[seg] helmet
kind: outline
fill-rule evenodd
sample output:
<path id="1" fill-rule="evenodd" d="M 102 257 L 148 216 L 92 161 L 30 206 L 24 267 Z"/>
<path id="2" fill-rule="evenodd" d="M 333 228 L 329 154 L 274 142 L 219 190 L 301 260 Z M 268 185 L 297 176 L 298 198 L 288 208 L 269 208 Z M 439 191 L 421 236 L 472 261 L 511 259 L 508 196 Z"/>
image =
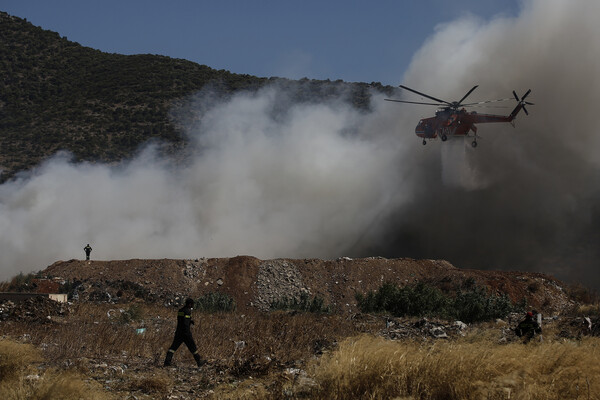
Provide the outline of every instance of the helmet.
<path id="1" fill-rule="evenodd" d="M 526 316 L 531 317 L 533 317 L 533 313 L 530 311 L 528 312 L 527 312 Z"/>
<path id="2" fill-rule="evenodd" d="M 185 301 L 185 306 L 187 306 L 191 308 L 195 307 L 194 306 L 194 300 L 191 298 L 187 298 Z"/>

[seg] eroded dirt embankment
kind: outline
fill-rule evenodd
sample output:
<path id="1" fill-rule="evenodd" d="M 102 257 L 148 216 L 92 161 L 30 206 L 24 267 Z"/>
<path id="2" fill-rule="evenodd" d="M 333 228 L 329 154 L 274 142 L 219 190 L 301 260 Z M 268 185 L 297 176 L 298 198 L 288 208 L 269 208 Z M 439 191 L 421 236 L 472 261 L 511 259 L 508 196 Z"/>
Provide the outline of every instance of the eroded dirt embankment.
<path id="1" fill-rule="evenodd" d="M 212 292 L 226 293 L 235 299 L 238 311 L 268 308 L 272 301 L 287 297 L 298 297 L 303 293 L 321 297 L 338 312 L 357 312 L 355 294 L 375 290 L 385 282 L 391 282 L 401 286 L 419 281 L 424 281 L 446 290 L 456 290 L 467 285 L 485 286 L 491 291 L 499 294 L 506 293 L 514 303 L 526 298 L 528 306 L 554 312 L 562 310 L 569 305 L 568 297 L 560 281 L 544 274 L 506 271 L 490 271 L 461 269 L 441 260 L 388 259 L 377 257 L 354 259 L 344 257 L 336 260 L 304 259 L 284 259 L 262 260 L 247 256 L 228 258 L 170 259 L 144 260 L 140 259 L 103 261 L 84 261 L 78 260 L 58 261 L 41 273 L 50 277 L 57 277 L 79 284 L 78 294 L 92 300 L 122 299 L 129 300 L 137 297 L 166 304 L 178 303 L 185 296 L 195 297 Z"/>

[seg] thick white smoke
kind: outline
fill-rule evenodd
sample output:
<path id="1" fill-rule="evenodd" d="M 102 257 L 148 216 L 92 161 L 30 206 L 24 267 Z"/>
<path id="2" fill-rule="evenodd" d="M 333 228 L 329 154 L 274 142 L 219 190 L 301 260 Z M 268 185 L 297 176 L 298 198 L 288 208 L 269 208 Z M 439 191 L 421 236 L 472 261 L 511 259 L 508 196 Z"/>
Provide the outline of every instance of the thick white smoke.
<path id="1" fill-rule="evenodd" d="M 202 123 L 187 126 L 193 145 L 184 167 L 157 156 L 150 147 L 134 160 L 119 167 L 72 163 L 61 154 L 30 175 L 0 186 L 0 278 L 42 268 L 56 260 L 82 257 L 85 243 L 93 245 L 93 259 L 253 255 L 259 257 L 336 257 L 340 255 L 445 258 L 462 267 L 537 270 L 600 287 L 597 243 L 600 239 L 600 135 L 596 133 L 595 102 L 600 95 L 600 48 L 599 3 L 590 1 L 526 0 L 518 17 L 499 17 L 487 22 L 470 15 L 440 26 L 420 50 L 400 83 L 448 101 L 458 100 L 475 84 L 481 85 L 468 99 L 474 101 L 510 97 L 513 89 L 520 95 L 532 88 L 530 115 L 519 114 L 516 130 L 508 124 L 481 124 L 479 146 L 476 150 L 461 141 L 423 145 L 413 132 L 419 118 L 433 115 L 434 109 L 415 105 L 387 103 L 377 96 L 372 99 L 374 111 L 367 114 L 352 110 L 341 101 L 281 106 L 281 90 L 271 87 L 254 94 L 241 94 L 219 104 L 208 94 L 200 94 L 195 103 Z M 509 109 L 483 110 L 508 114 Z M 407 94 L 407 99 L 419 101 L 418 96 Z"/>
<path id="2" fill-rule="evenodd" d="M 293 105 L 283 112 L 273 113 L 279 105 L 278 88 L 267 88 L 255 94 L 240 94 L 226 102 L 213 105 L 203 113 L 201 125 L 188 127 L 192 142 L 189 160 L 182 167 L 160 158 L 150 146 L 131 162 L 119 167 L 71 163 L 66 155 L 58 155 L 32 174 L 0 186 L 2 279 L 24 270 L 40 269 L 57 260 L 83 257 L 83 247 L 89 242 L 93 248 L 92 257 L 98 259 L 227 256 L 247 254 L 259 257 L 331 257 L 351 251 L 374 220 L 401 199 L 393 193 L 400 182 L 392 166 L 401 152 L 400 141 L 373 132 L 393 132 L 392 121 L 377 113 L 365 116 L 341 101 L 314 105 Z M 214 101 L 209 94 L 202 94 L 198 102 Z"/>

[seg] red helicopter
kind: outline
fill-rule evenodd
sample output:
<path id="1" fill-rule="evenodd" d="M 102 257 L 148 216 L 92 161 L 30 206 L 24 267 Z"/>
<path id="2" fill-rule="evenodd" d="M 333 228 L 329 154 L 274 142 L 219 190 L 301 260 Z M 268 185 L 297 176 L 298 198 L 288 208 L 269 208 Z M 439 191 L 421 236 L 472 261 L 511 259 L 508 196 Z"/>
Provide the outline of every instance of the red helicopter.
<path id="1" fill-rule="evenodd" d="M 473 132 L 473 139 L 472 146 L 477 148 L 477 128 L 474 124 L 481 123 L 504 122 L 512 122 L 520 111 L 522 109 L 528 115 L 525 105 L 535 105 L 525 100 L 532 90 L 530 88 L 520 99 L 514 90 L 513 95 L 518 103 L 517 105 L 508 116 L 488 114 L 481 114 L 474 111 L 470 112 L 466 111 L 465 107 L 490 107 L 482 105 L 484 104 L 509 100 L 510 98 L 463 104 L 463 101 L 479 86 L 477 85 L 467 92 L 460 101 L 450 102 L 433 97 L 402 85 L 399 86 L 402 88 L 437 102 L 433 103 L 407 101 L 391 99 L 384 99 L 388 101 L 413 104 L 432 105 L 440 107 L 436 112 L 434 117 L 421 119 L 415 129 L 416 136 L 423 138 L 423 145 L 427 144 L 427 139 L 433 139 L 440 137 L 442 141 L 446 141 L 449 137 L 469 137 L 471 132 Z"/>

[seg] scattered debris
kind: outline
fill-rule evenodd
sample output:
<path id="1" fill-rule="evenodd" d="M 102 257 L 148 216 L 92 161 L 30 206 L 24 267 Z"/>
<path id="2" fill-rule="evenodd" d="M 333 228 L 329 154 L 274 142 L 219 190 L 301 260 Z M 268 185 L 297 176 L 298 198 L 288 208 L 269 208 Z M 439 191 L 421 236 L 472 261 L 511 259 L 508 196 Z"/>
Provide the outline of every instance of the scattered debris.
<path id="1" fill-rule="evenodd" d="M 67 315 L 70 311 L 68 303 L 60 303 L 46 297 L 36 296 L 17 303 L 8 300 L 0 303 L 0 320 L 4 321 L 8 320 L 15 321 L 24 321 L 42 323 L 48 323 L 53 321 L 57 317 L 61 317 Z"/>
<path id="2" fill-rule="evenodd" d="M 425 340 L 432 339 L 446 339 L 464 336 L 468 330 L 468 326 L 460 321 L 456 321 L 450 324 L 435 321 L 431 321 L 427 318 L 423 318 L 415 322 L 410 322 L 410 320 L 400 319 L 386 318 L 386 328 L 380 331 L 380 335 L 392 340 L 409 339 L 420 339 Z"/>

